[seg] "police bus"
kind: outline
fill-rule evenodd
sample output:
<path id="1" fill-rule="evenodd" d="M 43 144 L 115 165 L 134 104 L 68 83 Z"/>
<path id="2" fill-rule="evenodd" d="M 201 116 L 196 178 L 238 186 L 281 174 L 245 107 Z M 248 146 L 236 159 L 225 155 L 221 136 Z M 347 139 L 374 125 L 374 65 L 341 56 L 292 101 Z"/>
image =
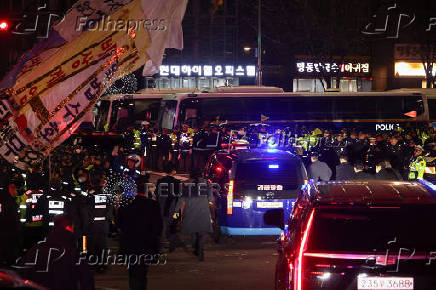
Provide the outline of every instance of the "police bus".
<path id="1" fill-rule="evenodd" d="M 107 143 L 113 145 L 121 142 L 121 135 L 127 128 L 136 126 L 146 121 L 150 124 L 150 127 L 158 127 L 157 122 L 161 106 L 161 102 L 163 98 L 176 93 L 191 93 L 196 91 L 192 89 L 145 89 L 133 94 L 125 94 L 107 95 L 103 96 L 93 109 L 93 117 L 83 122 L 75 134 L 86 141 L 93 143 Z"/>
<path id="2" fill-rule="evenodd" d="M 271 87 L 226 87 L 200 90 L 192 89 L 148 89 L 141 91 L 137 94 L 123 95 L 110 95 L 103 97 L 95 108 L 95 131 L 99 132 L 107 131 L 111 132 L 122 131 L 127 127 L 147 121 L 154 127 L 170 129 L 179 128 L 185 123 L 195 127 L 211 123 L 244 124 L 259 123 L 263 114 L 270 124 L 293 124 L 303 123 L 324 128 L 338 129 L 345 127 L 359 128 L 369 131 L 388 131 L 393 129 L 397 126 L 403 126 L 407 123 L 436 122 L 436 90 L 430 89 L 404 89 L 386 92 L 379 92 L 339 93 L 335 92 L 317 93 L 284 93 L 282 89 Z"/>
<path id="3" fill-rule="evenodd" d="M 421 92 L 373 92 L 343 93 L 330 92 L 324 93 L 284 93 L 281 89 L 260 87 L 256 89 L 236 88 L 230 88 L 203 93 L 181 94 L 168 95 L 162 98 L 161 107 L 158 123 L 159 127 L 168 129 L 179 128 L 184 124 L 188 124 L 193 127 L 200 127 L 206 124 L 230 124 L 239 125 L 257 123 L 264 117 L 271 124 L 282 125 L 299 124 L 309 127 L 337 130 L 344 128 L 354 128 L 370 132 L 375 131 L 390 131 L 397 127 L 410 126 L 419 126 L 432 120 L 436 116 L 431 116 L 430 109 L 434 115 L 434 99 Z"/>

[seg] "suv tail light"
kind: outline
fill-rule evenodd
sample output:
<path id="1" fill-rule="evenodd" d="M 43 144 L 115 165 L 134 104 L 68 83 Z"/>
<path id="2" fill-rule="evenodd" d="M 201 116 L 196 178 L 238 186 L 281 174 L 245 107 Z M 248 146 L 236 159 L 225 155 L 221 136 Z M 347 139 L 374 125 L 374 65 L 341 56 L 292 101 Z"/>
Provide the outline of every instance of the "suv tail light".
<path id="1" fill-rule="evenodd" d="M 232 215 L 233 213 L 233 195 L 234 181 L 232 180 L 230 180 L 228 189 L 227 200 L 227 215 Z"/>
<path id="2" fill-rule="evenodd" d="M 300 245 L 297 258 L 295 262 L 294 283 L 294 289 L 298 290 L 302 290 L 302 284 L 303 272 L 302 274 L 303 266 L 303 254 L 307 247 L 307 243 L 309 238 L 310 230 L 313 222 L 314 210 L 315 209 L 312 209 L 304 232 L 303 235 Z"/>

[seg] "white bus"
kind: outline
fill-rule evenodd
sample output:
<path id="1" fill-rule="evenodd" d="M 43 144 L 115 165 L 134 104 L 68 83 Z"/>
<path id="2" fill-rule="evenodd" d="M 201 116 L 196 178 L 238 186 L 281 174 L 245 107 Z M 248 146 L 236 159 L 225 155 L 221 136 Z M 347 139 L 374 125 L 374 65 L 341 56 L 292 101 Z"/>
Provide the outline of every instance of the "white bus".
<path id="1" fill-rule="evenodd" d="M 144 121 L 148 121 L 153 126 L 155 126 L 158 119 L 162 98 L 179 93 L 194 93 L 199 91 L 190 89 L 145 89 L 133 94 L 105 95 L 97 104 L 94 109 L 95 119 L 94 118 L 95 130 L 101 132 L 105 131 L 122 132 L 128 127 L 139 124 Z"/>
<path id="2" fill-rule="evenodd" d="M 162 98 L 162 105 L 158 122 L 160 127 L 170 129 L 179 128 L 185 123 L 193 127 L 200 127 L 206 124 L 215 123 L 222 123 L 238 125 L 255 123 L 259 123 L 262 117 L 268 120 L 268 124 L 280 124 L 285 125 L 298 124 L 323 128 L 339 129 L 345 127 L 358 128 L 369 131 L 382 130 L 392 130 L 396 126 L 412 126 L 430 121 L 429 112 L 433 107 L 427 103 L 428 97 L 418 92 L 402 92 L 398 93 L 386 92 L 342 93 L 329 92 L 325 93 L 291 93 L 262 91 L 262 87 L 254 92 L 249 92 L 237 88 L 219 92 L 184 94 L 174 94 Z"/>
<path id="3" fill-rule="evenodd" d="M 99 103 L 95 120 L 96 131 L 108 131 L 121 132 L 130 126 L 147 121 L 154 127 L 171 129 L 181 127 L 185 122 L 193 127 L 199 127 L 212 123 L 243 124 L 260 123 L 262 114 L 270 124 L 310 124 L 324 128 L 359 127 L 368 131 L 379 130 L 392 130 L 395 125 L 404 126 L 427 122 L 436 122 L 436 94 L 416 89 L 387 92 L 343 93 L 334 92 L 320 93 L 285 93 L 282 89 L 273 87 L 250 87 L 227 87 L 208 90 L 184 89 L 146 90 L 137 94 L 105 96 Z"/>

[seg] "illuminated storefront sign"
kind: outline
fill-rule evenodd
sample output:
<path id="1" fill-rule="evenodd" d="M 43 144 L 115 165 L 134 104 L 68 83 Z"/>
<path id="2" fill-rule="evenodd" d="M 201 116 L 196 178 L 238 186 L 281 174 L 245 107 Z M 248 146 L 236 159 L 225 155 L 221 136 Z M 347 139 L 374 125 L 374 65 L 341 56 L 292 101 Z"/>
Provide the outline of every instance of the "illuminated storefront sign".
<path id="1" fill-rule="evenodd" d="M 395 76 L 398 77 L 420 77 L 425 78 L 426 76 L 423 64 L 418 62 L 395 62 Z M 433 67 L 433 76 L 436 76 L 436 62 Z"/>
<path id="2" fill-rule="evenodd" d="M 366 62 L 346 62 L 342 63 L 334 62 L 324 62 L 302 61 L 296 61 L 296 72 L 299 74 L 309 75 L 313 74 L 316 75 L 324 73 L 333 75 L 338 73 L 342 75 L 368 75 L 370 71 L 370 64 Z"/>
<path id="3" fill-rule="evenodd" d="M 254 77 L 256 76 L 256 66 L 252 65 L 240 65 L 236 66 L 232 65 L 161 65 L 160 70 L 159 77 L 183 77 L 187 76 L 196 77 Z"/>

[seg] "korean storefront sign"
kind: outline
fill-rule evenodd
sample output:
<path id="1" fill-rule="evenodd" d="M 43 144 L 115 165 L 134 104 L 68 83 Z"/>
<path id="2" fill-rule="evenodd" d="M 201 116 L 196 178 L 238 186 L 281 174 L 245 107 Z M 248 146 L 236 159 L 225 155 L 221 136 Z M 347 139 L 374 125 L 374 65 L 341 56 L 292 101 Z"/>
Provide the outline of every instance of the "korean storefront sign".
<path id="1" fill-rule="evenodd" d="M 160 65 L 160 71 L 159 76 L 162 77 L 247 77 L 251 78 L 256 76 L 256 66 L 252 65 Z"/>

